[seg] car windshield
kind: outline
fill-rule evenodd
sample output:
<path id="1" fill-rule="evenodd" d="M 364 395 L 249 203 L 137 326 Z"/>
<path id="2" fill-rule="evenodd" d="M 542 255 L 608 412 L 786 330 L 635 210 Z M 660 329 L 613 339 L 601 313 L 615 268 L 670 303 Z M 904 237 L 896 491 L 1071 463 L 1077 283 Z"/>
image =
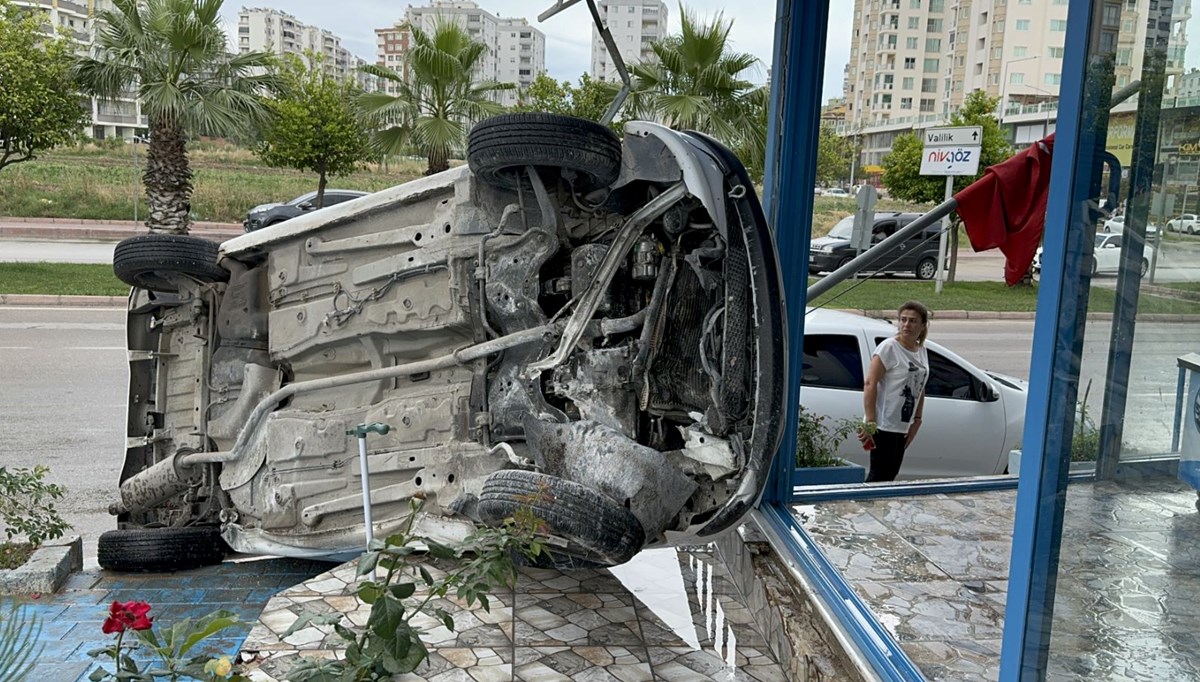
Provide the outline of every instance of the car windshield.
<path id="1" fill-rule="evenodd" d="M 311 192 L 300 196 L 288 202 L 288 205 L 296 206 L 303 202 L 313 200 L 316 196 L 316 192 Z"/>
<path id="2" fill-rule="evenodd" d="M 1097 234 L 1095 237 L 1095 243 L 1094 248 L 1100 248 L 1111 236 L 1101 234 Z"/>
<path id="3" fill-rule="evenodd" d="M 840 221 L 829 231 L 828 236 L 836 238 L 848 240 L 852 238 L 854 218 L 853 216 L 848 216 Z"/>

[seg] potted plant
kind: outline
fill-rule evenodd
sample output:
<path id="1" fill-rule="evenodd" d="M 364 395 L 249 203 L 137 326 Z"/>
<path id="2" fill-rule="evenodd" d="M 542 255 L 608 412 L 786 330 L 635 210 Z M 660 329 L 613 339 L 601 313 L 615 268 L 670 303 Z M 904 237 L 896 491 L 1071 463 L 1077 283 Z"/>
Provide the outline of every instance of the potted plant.
<path id="1" fill-rule="evenodd" d="M 847 461 L 836 454 L 841 444 L 849 437 L 857 433 L 863 426 L 862 422 L 850 419 L 842 419 L 832 424 L 827 423 L 828 418 L 823 415 L 818 415 L 801 405 L 798 410 L 796 464 L 792 479 L 793 485 L 820 485 L 862 483 L 865 479 L 866 472 L 864 467 Z"/>

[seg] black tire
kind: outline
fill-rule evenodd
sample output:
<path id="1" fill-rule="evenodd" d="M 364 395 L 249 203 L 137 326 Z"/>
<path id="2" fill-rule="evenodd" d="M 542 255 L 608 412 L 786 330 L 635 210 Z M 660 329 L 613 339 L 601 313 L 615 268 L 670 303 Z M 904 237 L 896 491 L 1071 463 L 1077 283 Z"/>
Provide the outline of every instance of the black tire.
<path id="1" fill-rule="evenodd" d="M 97 545 L 98 565 L 107 570 L 130 572 L 163 572 L 195 568 L 220 563 L 224 558 L 228 549 L 216 526 L 197 526 L 181 528 L 150 528 L 107 531 L 100 536 Z"/>
<path id="2" fill-rule="evenodd" d="M 486 119 L 475 126 L 469 135 L 467 159 L 470 169 L 482 181 L 492 186 L 511 189 L 519 185 L 526 166 L 535 166 L 548 179 L 555 181 L 559 175 L 573 176 L 573 186 L 577 191 L 586 192 L 609 185 L 617 178 L 621 165 L 621 144 L 619 138 L 607 127 L 590 120 L 541 112 L 525 112 L 500 115 Z"/>
<path id="3" fill-rule="evenodd" d="M 1095 277 L 1098 273 L 1098 261 L 1094 256 L 1092 259 L 1090 272 L 1091 276 Z"/>
<path id="4" fill-rule="evenodd" d="M 550 563 L 557 567 L 576 568 L 583 566 L 612 566 L 625 563 L 641 550 L 645 540 L 644 531 L 636 517 L 628 510 L 610 498 L 583 485 L 550 475 L 521 470 L 504 470 L 491 474 L 484 483 L 477 505 L 481 520 L 490 525 L 498 525 L 522 508 L 529 509 L 545 526 L 547 533 L 567 541 L 567 546 L 548 545 Z"/>
<path id="5" fill-rule="evenodd" d="M 1149 268 L 1149 262 L 1147 259 L 1143 258 L 1141 265 L 1139 276 L 1144 278 L 1148 272 Z"/>
<path id="6" fill-rule="evenodd" d="M 185 235 L 163 234 L 148 234 L 128 238 L 118 243 L 114 249 L 113 264 L 114 274 L 123 282 L 133 287 L 159 292 L 173 293 L 179 290 L 178 276 L 188 277 L 207 283 L 228 281 L 230 273 L 216 264 L 218 245 L 213 241 Z"/>
<path id="7" fill-rule="evenodd" d="M 843 267 L 851 262 L 855 258 L 852 256 L 848 256 L 841 258 L 838 263 L 834 270 L 839 270 Z"/>
<path id="8" fill-rule="evenodd" d="M 918 280 L 929 280 L 935 278 L 937 271 L 937 261 L 929 256 L 920 260 L 914 269 L 914 273 Z"/>

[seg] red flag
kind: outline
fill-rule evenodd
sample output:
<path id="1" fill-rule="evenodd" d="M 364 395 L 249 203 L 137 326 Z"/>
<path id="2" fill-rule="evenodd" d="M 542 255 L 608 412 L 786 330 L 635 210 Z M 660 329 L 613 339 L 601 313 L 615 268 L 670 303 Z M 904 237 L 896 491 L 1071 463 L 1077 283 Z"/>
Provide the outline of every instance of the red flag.
<path id="1" fill-rule="evenodd" d="M 1016 285 L 1030 268 L 1044 230 L 1054 136 L 1052 134 L 1005 161 L 987 168 L 981 178 L 953 196 L 958 202 L 957 210 L 963 221 L 973 249 L 979 251 L 998 247 L 1006 257 L 1005 280 L 1008 286 Z"/>

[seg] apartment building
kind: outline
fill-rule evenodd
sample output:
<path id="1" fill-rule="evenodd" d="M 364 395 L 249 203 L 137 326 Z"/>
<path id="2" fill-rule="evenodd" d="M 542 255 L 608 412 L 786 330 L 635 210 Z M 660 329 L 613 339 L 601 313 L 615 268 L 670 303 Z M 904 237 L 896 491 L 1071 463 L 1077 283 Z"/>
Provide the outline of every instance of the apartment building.
<path id="1" fill-rule="evenodd" d="M 656 59 L 650 45 L 668 34 L 668 6 L 661 0 L 599 0 L 596 7 L 605 22 L 626 65 Z M 593 25 L 590 75 L 602 81 L 619 81 L 619 75 L 598 30 Z"/>
<path id="2" fill-rule="evenodd" d="M 537 76 L 545 71 L 545 35 L 522 17 L 500 17 L 489 12 L 470 0 L 433 0 L 428 6 L 408 6 L 403 20 L 391 27 L 375 29 L 376 41 L 376 63 L 404 74 L 405 55 L 411 44 L 411 37 L 403 27 L 406 23 L 419 27 L 427 33 L 433 33 L 439 21 L 451 21 L 464 28 L 473 39 L 481 42 L 489 49 L 476 66 L 475 78 L 480 81 L 492 80 L 515 84 L 520 88 L 527 87 Z M 497 92 L 498 101 L 505 106 L 515 105 L 520 97 L 517 90 Z M 382 82 L 383 91 L 395 95 L 396 87 Z"/>
<path id="3" fill-rule="evenodd" d="M 982 90 L 999 100 L 999 119 L 1011 129 L 1014 142 L 1020 146 L 1039 139 L 1054 130 L 1067 21 L 1067 0 L 855 0 L 851 53 L 843 95 L 847 105 L 846 133 L 862 136 L 864 166 L 878 165 L 898 136 L 915 129 L 944 124 L 972 90 Z M 1153 0 L 1114 0 L 1105 3 L 1102 19 L 1107 50 L 1114 50 L 1116 87 L 1126 85 L 1140 74 L 1147 31 L 1146 21 L 1137 19 L 1158 10 L 1173 28 L 1168 60 L 1168 92 L 1181 83 L 1183 54 L 1186 49 L 1186 24 L 1191 15 L 1188 3 Z"/>
<path id="4" fill-rule="evenodd" d="M 93 45 L 97 19 L 99 13 L 112 8 L 111 0 L 82 0 L 75 2 L 68 0 L 15 0 L 15 5 L 44 13 L 47 26 L 67 30 L 82 52 L 90 51 Z M 112 101 L 103 101 L 93 97 L 88 103 L 90 114 L 90 124 L 86 132 L 93 138 L 100 139 L 115 137 L 130 139 L 143 133 L 148 125 L 147 117 L 141 113 L 140 106 L 135 94 L 131 92 L 128 96 Z"/>
<path id="5" fill-rule="evenodd" d="M 271 8 L 247 8 L 243 7 L 238 16 L 236 44 L 239 52 L 261 51 L 281 56 L 289 54 L 298 56 L 311 66 L 307 55 L 312 54 L 321 56 L 324 71 L 339 81 L 350 80 L 367 90 L 375 90 L 374 78 L 360 71 L 358 66 L 367 63 L 342 46 L 340 37 L 327 30 L 305 24 L 290 14 Z"/>

